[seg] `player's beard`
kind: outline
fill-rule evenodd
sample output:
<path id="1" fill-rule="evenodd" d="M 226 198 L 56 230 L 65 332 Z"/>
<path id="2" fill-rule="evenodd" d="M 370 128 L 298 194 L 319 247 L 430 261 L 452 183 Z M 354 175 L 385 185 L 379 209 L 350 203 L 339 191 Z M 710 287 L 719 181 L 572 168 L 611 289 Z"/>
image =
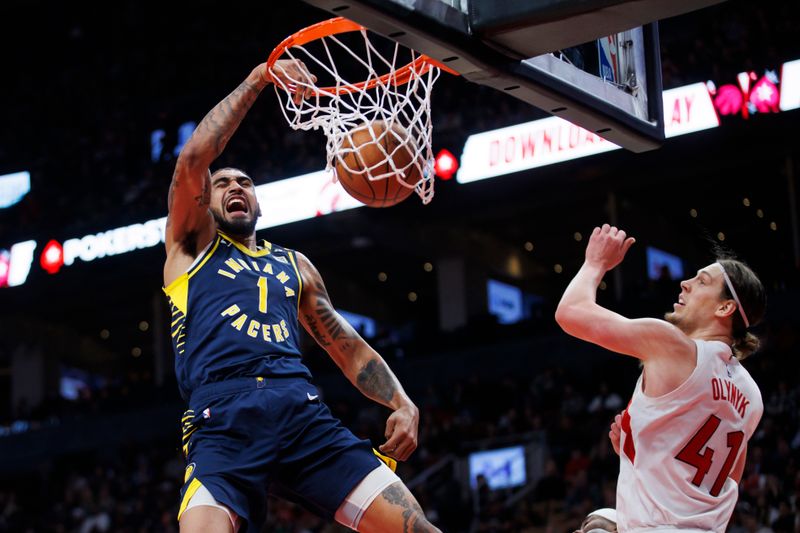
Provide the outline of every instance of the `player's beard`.
<path id="1" fill-rule="evenodd" d="M 687 334 L 687 323 L 684 316 L 683 318 L 679 316 L 674 311 L 665 313 L 664 320 L 677 327 L 677 328 Z"/>
<path id="2" fill-rule="evenodd" d="M 254 233 L 257 222 L 257 217 L 255 216 L 244 219 L 237 219 L 233 222 L 226 219 L 215 211 L 211 210 L 212 215 L 216 222 L 219 229 L 225 234 L 237 236 L 249 236 Z"/>

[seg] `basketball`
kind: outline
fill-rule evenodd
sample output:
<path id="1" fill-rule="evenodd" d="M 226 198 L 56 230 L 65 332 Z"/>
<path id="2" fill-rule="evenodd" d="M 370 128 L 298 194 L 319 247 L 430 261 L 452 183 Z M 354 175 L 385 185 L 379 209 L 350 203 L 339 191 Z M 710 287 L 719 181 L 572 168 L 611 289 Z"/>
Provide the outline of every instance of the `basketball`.
<path id="1" fill-rule="evenodd" d="M 414 190 L 410 185 L 415 185 L 421 180 L 416 144 L 404 127 L 396 122 L 387 128 L 387 123 L 379 120 L 352 129 L 345 136 L 336 158 L 336 169 L 337 177 L 343 188 L 354 198 L 371 207 L 387 207 L 395 205 L 409 197 Z M 409 187 L 400 183 L 401 178 Z"/>

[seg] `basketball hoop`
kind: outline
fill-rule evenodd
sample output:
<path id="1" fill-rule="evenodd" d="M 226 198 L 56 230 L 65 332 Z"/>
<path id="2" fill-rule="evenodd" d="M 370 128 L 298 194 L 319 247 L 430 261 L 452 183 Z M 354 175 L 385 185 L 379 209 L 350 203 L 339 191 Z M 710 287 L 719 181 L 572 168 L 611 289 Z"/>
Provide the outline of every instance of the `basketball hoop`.
<path id="1" fill-rule="evenodd" d="M 274 81 L 282 112 L 293 130 L 322 130 L 326 137 L 327 169 L 333 169 L 338 162 L 352 174 L 361 173 L 370 180 L 397 179 L 404 187 L 413 188 L 426 205 L 432 198 L 434 181 L 430 97 L 432 87 L 444 67 L 434 60 L 394 42 L 387 46 L 380 42 L 387 51 L 379 52 L 379 39 L 369 34 L 367 28 L 341 17 L 314 24 L 288 37 L 276 47 L 269 57 L 267 67 Z M 349 168 L 344 159 L 354 145 L 349 135 L 354 129 L 382 120 L 389 126 L 374 141 L 385 158 L 379 164 L 366 168 Z M 278 59 L 299 59 L 320 79 L 316 82 L 291 78 L 287 83 L 274 75 L 273 66 Z M 391 134 L 396 123 L 408 132 L 407 138 L 398 140 L 413 156 L 405 167 L 398 167 L 392 153 L 387 151 L 382 136 Z M 410 185 L 402 179 L 412 171 L 413 164 L 422 178 L 416 185 Z M 296 104 L 293 97 L 296 92 L 308 92 L 312 95 Z"/>

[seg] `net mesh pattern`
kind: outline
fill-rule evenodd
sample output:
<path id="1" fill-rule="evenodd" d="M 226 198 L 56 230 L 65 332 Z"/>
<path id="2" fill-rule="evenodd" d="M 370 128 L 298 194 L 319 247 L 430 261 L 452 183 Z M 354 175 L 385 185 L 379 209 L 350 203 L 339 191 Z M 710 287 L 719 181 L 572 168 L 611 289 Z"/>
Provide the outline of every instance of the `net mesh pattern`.
<path id="1" fill-rule="evenodd" d="M 307 44 L 288 47 L 281 57 L 303 61 L 311 73 L 332 83 L 326 87 L 301 79 L 289 78 L 288 82 L 275 77 L 271 69 L 282 111 L 291 128 L 295 130 L 321 130 L 326 137 L 327 169 L 335 169 L 337 162 L 353 176 L 360 175 L 372 180 L 395 179 L 405 187 L 412 187 L 426 205 L 434 195 L 434 178 L 432 144 L 432 126 L 430 102 L 431 90 L 440 73 L 440 69 L 424 61 L 419 54 L 395 42 L 381 52 L 374 44 L 367 29 L 355 32 L 349 32 L 347 44 L 337 35 L 326 36 Z M 366 128 L 384 159 L 354 168 L 347 162 L 357 160 L 346 155 L 360 148 L 352 141 L 351 132 L 377 121 L 385 121 L 386 128 Z M 405 182 L 403 178 L 414 172 L 413 165 L 421 178 L 414 186 Z M 398 167 L 393 156 L 400 149 L 413 155 L 396 158 L 409 163 Z M 311 89 L 312 96 L 298 101 L 293 95 Z M 352 34 L 360 34 L 358 45 L 354 46 Z M 349 68 L 349 75 L 343 72 L 336 62 Z M 407 62 L 410 66 L 405 72 L 401 69 Z M 346 78 L 360 79 L 355 83 Z M 394 139 L 383 139 L 390 134 Z M 354 66 L 358 72 L 354 78 Z"/>

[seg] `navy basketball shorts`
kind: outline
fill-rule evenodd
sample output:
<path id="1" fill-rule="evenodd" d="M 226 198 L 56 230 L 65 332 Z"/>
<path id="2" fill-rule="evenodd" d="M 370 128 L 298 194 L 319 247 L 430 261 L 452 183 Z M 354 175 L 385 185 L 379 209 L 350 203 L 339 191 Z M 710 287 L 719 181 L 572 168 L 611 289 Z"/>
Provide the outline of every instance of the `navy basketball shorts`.
<path id="1" fill-rule="evenodd" d="M 266 514 L 268 492 L 299 503 L 319 516 L 331 520 L 346 497 L 380 462 L 373 452 L 369 441 L 356 438 L 319 399 L 319 392 L 306 378 L 238 378 L 202 386 L 193 392 L 188 410 L 183 417 L 183 447 L 187 462 L 179 517 L 198 488 L 205 487 L 219 503 L 225 505 L 242 518 L 242 532 L 257 533 L 261 530 Z"/>

